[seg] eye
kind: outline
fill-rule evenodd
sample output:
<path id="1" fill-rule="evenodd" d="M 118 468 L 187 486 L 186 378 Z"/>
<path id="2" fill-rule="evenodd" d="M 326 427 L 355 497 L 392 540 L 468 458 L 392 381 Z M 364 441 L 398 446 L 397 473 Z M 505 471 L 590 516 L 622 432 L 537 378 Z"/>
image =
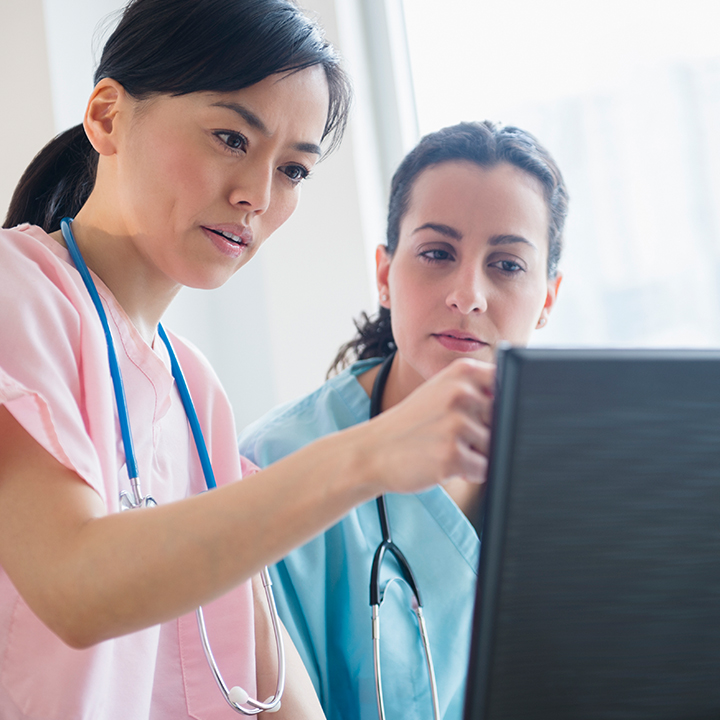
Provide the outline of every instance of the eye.
<path id="1" fill-rule="evenodd" d="M 281 167 L 280 169 L 289 179 L 294 184 L 298 184 L 310 176 L 310 171 L 302 165 L 295 164 L 291 164 Z"/>
<path id="2" fill-rule="evenodd" d="M 520 272 L 525 272 L 525 268 L 519 263 L 515 261 L 507 259 L 500 260 L 490 263 L 490 267 L 494 267 L 496 268 L 505 274 L 510 275 L 516 274 Z"/>
<path id="3" fill-rule="evenodd" d="M 229 131 L 219 131 L 214 133 L 216 137 L 220 140 L 224 147 L 235 153 L 242 152 L 246 150 L 248 143 L 247 138 L 240 133 Z"/>
<path id="4" fill-rule="evenodd" d="M 433 248 L 431 249 L 425 250 L 419 253 L 420 256 L 430 263 L 441 263 L 441 262 L 454 260 L 452 253 L 446 250 L 439 248 Z"/>

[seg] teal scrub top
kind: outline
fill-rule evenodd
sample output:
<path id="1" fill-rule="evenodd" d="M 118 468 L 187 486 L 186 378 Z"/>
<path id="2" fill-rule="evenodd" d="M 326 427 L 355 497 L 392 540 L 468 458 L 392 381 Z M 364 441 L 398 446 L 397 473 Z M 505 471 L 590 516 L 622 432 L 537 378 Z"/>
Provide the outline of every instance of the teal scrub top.
<path id="1" fill-rule="evenodd" d="M 369 582 L 372 559 L 382 536 L 374 500 L 356 508 L 332 528 L 290 554 L 270 570 L 279 613 L 301 655 L 329 720 L 378 720 L 373 661 Z M 480 542 L 472 525 L 442 488 L 438 487 L 416 495 L 387 495 L 387 501 L 392 537 L 412 566 L 421 595 L 436 673 L 441 714 L 445 720 L 460 720 L 462 715 Z M 246 428 L 239 438 L 239 451 L 262 468 L 320 437 L 369 419 L 370 401 L 356 377 L 380 361 L 375 359 L 357 362 L 304 398 L 281 406 Z M 384 595 L 380 611 L 382 684 L 387 720 L 428 720 L 433 714 L 423 650 L 408 588 L 392 558 L 386 556 L 381 578 Z"/>

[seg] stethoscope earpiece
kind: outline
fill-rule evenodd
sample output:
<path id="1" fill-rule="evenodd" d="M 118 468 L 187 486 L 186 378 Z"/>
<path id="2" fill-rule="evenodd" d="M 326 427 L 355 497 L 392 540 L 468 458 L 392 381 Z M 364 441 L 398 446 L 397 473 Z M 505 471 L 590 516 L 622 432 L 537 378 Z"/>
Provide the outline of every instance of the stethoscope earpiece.
<path id="1" fill-rule="evenodd" d="M 239 705 L 245 704 L 249 698 L 249 694 L 242 688 L 238 686 L 234 686 L 228 693 L 228 697 L 230 701 Z"/>
<path id="2" fill-rule="evenodd" d="M 239 706 L 248 702 L 250 698 L 248 693 L 242 688 L 238 686 L 235 686 L 228 691 L 228 700 L 233 703 Z M 281 707 L 282 702 L 278 701 L 276 704 L 264 711 L 264 712 L 273 713 L 277 712 Z M 274 702 L 274 695 L 264 700 L 266 705 Z"/>

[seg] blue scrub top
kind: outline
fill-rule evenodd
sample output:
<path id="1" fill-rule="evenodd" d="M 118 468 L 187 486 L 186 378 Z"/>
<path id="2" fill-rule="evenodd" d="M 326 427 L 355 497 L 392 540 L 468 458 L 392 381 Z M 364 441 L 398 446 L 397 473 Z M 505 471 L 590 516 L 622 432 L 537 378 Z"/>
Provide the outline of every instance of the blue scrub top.
<path id="1" fill-rule="evenodd" d="M 329 720 L 378 720 L 373 663 L 369 579 L 373 556 L 382 536 L 374 500 L 355 509 L 328 531 L 296 550 L 271 569 L 279 613 L 301 655 Z M 461 720 L 480 544 L 473 526 L 441 487 L 414 495 L 387 495 L 387 502 L 393 540 L 406 556 L 414 572 L 422 598 L 435 669 L 442 717 L 446 720 Z M 280 406 L 247 428 L 238 439 L 241 453 L 262 468 L 320 437 L 369 419 L 370 400 L 356 378 L 380 360 L 359 361 L 303 399 Z M 409 603 L 411 595 L 392 558 L 385 559 L 381 587 L 386 590 L 380 612 L 381 634 L 381 668 L 387 720 L 432 719 L 432 707 L 424 657 L 415 615 Z"/>

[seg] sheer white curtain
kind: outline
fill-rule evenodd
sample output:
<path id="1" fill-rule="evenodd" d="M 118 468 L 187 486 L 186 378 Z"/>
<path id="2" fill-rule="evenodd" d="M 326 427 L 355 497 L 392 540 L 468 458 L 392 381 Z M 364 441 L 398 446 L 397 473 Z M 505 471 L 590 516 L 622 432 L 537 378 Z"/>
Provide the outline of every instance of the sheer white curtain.
<path id="1" fill-rule="evenodd" d="M 447 0 L 443 12 L 430 13 L 423 0 L 405 0 L 405 11 L 421 133 L 462 120 L 487 118 L 531 130 L 550 150 L 561 167 L 572 197 L 563 262 L 564 279 L 555 313 L 547 328 L 534 336 L 534 344 L 638 346 L 720 346 L 720 3 L 697 0 L 674 1 L 644 0 L 592 2 L 560 0 L 511 0 L 493 4 L 477 0 Z"/>

